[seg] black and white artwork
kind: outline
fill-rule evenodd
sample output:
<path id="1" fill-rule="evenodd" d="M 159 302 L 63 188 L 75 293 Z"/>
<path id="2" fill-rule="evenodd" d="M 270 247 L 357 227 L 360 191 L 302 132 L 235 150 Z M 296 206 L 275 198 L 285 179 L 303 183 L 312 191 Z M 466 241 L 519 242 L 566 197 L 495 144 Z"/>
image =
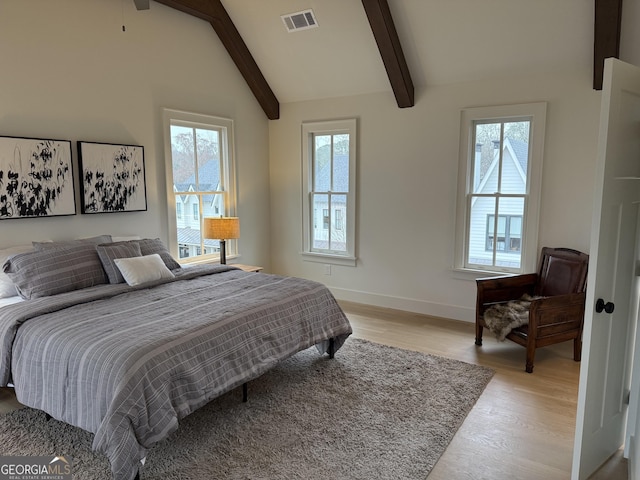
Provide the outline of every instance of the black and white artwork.
<path id="1" fill-rule="evenodd" d="M 144 150 L 142 146 L 86 142 L 79 141 L 78 146 L 78 152 L 81 177 L 81 211 L 86 214 L 101 213 L 143 211 L 147 210 L 146 195 L 144 157 Z"/>
<path id="2" fill-rule="evenodd" d="M 69 215 L 75 215 L 76 211 L 75 205 L 71 145 L 71 141 L 63 140 L 10 137 L 0 137 L 0 219 L 9 219 Z"/>

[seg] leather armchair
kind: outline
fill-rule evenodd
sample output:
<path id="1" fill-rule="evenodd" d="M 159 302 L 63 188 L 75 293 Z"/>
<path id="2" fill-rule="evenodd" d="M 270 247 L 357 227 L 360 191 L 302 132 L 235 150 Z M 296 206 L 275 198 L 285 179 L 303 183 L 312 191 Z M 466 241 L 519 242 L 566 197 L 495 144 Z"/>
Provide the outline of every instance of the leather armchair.
<path id="1" fill-rule="evenodd" d="M 536 349 L 556 343 L 573 340 L 574 344 L 574 361 L 580 361 L 581 357 L 582 340 L 588 260 L 588 255 L 572 249 L 543 247 L 541 254 L 538 273 L 477 279 L 476 330 L 475 344 L 481 346 L 485 324 L 484 313 L 490 306 L 519 299 L 525 294 L 544 297 L 530 301 L 528 324 L 513 329 L 505 337 L 527 348 L 525 371 L 532 374 Z"/>

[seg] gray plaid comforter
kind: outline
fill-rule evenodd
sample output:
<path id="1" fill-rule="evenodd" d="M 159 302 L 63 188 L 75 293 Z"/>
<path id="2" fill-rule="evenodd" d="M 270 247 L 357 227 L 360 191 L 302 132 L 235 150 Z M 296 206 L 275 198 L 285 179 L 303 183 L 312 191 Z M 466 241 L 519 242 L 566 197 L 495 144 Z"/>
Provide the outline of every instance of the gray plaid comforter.
<path id="1" fill-rule="evenodd" d="M 267 371 L 279 361 L 313 345 L 326 352 L 329 338 L 336 338 L 337 350 L 351 333 L 350 324 L 328 289 L 319 283 L 295 278 L 245 272 L 222 266 L 184 268 L 173 281 L 131 288 L 125 284 L 105 285 L 10 305 L 0 309 L 0 386 L 13 382 L 18 400 L 25 405 L 45 411 L 55 418 L 95 433 L 93 448 L 108 455 L 114 479 L 132 480 L 147 450 L 177 428 L 179 420 L 216 397 Z"/>

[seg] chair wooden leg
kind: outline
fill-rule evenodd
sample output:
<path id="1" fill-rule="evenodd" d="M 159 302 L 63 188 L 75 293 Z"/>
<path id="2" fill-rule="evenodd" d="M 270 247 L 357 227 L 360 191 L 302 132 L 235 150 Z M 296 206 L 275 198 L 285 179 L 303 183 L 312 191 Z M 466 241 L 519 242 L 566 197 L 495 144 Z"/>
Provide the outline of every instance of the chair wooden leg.
<path id="1" fill-rule="evenodd" d="M 528 373 L 532 373 L 533 371 L 535 352 L 535 343 L 530 341 L 527 345 L 526 350 L 526 360 L 525 371 Z"/>
<path id="2" fill-rule="evenodd" d="M 528 358 L 525 367 L 525 371 L 528 373 L 533 373 L 533 362 L 530 362 Z"/>
<path id="3" fill-rule="evenodd" d="M 581 361 L 581 353 L 582 345 L 581 338 L 577 336 L 574 340 L 574 361 L 578 362 Z"/>
<path id="4" fill-rule="evenodd" d="M 482 344 L 483 327 L 480 323 L 476 321 L 476 332 L 475 345 L 481 346 Z"/>

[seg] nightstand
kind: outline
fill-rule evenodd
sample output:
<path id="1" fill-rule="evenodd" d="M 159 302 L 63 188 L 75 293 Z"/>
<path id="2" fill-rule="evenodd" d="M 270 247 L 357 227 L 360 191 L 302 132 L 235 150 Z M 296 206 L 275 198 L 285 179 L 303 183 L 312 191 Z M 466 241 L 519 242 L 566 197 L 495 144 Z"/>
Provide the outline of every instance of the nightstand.
<path id="1" fill-rule="evenodd" d="M 247 265 L 241 264 L 230 264 L 228 265 L 236 267 L 246 272 L 260 272 L 263 268 L 264 267 L 258 266 Z"/>

